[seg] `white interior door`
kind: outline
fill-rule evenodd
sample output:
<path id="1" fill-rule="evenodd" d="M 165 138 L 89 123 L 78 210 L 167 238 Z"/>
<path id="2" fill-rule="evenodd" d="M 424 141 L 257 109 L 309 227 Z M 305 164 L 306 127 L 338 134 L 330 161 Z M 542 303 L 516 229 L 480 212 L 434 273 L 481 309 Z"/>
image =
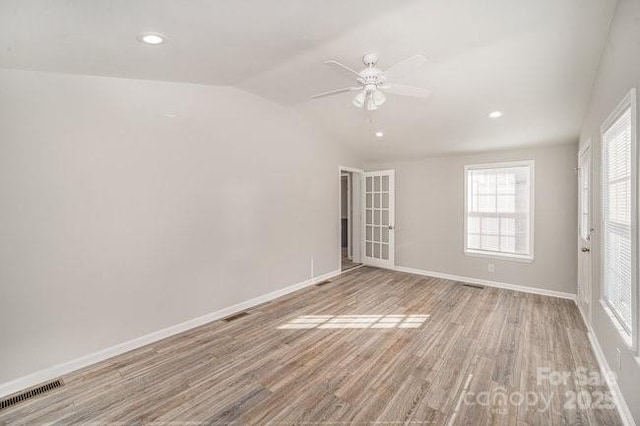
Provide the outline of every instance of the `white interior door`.
<path id="1" fill-rule="evenodd" d="M 579 154 L 578 162 L 579 166 L 578 180 L 579 190 L 578 222 L 579 226 L 578 245 L 578 304 L 589 323 L 591 320 L 592 288 L 592 264 L 591 247 L 592 221 L 591 170 L 591 155 L 590 146 L 586 146 Z"/>
<path id="2" fill-rule="evenodd" d="M 364 263 L 368 265 L 389 268 L 394 267 L 394 236 L 395 232 L 394 225 L 394 170 L 385 170 L 383 171 L 365 172 L 364 241 Z"/>

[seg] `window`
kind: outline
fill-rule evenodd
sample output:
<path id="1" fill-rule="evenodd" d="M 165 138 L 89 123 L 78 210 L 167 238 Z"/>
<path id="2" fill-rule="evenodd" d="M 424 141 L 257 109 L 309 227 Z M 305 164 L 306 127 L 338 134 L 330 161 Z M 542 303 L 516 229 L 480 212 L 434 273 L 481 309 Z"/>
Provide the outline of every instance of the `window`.
<path id="1" fill-rule="evenodd" d="M 590 241 L 591 227 L 591 208 L 590 204 L 591 184 L 591 164 L 590 141 L 588 141 L 587 146 L 579 155 L 579 177 L 578 181 L 579 185 L 579 230 L 581 239 L 585 241 Z"/>
<path id="2" fill-rule="evenodd" d="M 635 160 L 635 92 L 631 92 L 604 123 L 601 130 L 602 148 L 602 187 L 603 244 L 602 273 L 604 301 L 618 323 L 620 329 L 627 342 L 631 342 L 634 319 L 635 249 L 634 245 L 635 225 L 635 184 L 634 171 L 636 167 Z"/>
<path id="3" fill-rule="evenodd" d="M 466 212 L 465 217 L 465 254 L 502 257 L 517 260 L 533 261 L 533 197 L 534 161 L 504 163 L 466 166 L 465 171 Z"/>

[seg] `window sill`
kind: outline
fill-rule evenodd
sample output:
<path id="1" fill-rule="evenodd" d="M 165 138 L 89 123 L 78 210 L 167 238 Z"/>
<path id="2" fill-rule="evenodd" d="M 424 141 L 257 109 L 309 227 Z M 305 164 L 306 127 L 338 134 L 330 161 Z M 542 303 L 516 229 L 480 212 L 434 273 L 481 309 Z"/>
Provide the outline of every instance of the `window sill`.
<path id="1" fill-rule="evenodd" d="M 620 321 L 612 311 L 605 299 L 600 299 L 600 303 L 603 309 L 608 316 L 619 333 L 622 339 L 629 350 L 633 350 L 633 343 L 631 335 L 625 330 Z"/>
<path id="2" fill-rule="evenodd" d="M 495 259 L 510 261 L 520 262 L 525 263 L 531 263 L 535 260 L 532 256 L 516 255 L 504 254 L 472 250 L 464 250 L 464 254 L 468 256 L 475 257 Z"/>

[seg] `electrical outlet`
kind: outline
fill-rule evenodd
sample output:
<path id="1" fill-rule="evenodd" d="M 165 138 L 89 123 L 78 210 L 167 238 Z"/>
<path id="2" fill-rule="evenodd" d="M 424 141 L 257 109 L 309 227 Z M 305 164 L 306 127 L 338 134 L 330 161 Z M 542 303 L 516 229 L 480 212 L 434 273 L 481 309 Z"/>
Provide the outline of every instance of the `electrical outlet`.
<path id="1" fill-rule="evenodd" d="M 616 348 L 617 370 L 619 373 L 622 369 L 621 356 L 621 352 L 620 348 Z"/>
<path id="2" fill-rule="evenodd" d="M 488 266 L 488 272 L 491 273 L 495 272 L 495 264 L 491 263 L 489 263 Z"/>

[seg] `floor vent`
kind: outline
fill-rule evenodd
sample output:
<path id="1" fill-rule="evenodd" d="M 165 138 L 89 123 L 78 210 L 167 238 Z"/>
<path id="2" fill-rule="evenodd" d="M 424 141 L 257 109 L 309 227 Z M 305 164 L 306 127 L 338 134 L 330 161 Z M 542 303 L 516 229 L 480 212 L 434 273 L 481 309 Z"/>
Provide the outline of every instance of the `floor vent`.
<path id="1" fill-rule="evenodd" d="M 245 311 L 232 315 L 222 319 L 222 321 L 226 322 L 230 322 L 235 320 L 246 316 L 250 314 L 249 313 Z"/>
<path id="2" fill-rule="evenodd" d="M 44 384 L 35 388 L 28 390 L 5 399 L 0 400 L 0 410 L 5 409 L 42 394 L 62 386 L 63 384 L 62 380 L 58 379 Z"/>
<path id="3" fill-rule="evenodd" d="M 479 285 L 474 284 L 466 283 L 461 284 L 466 287 L 468 287 L 480 289 L 484 289 L 486 287 Z"/>
<path id="4" fill-rule="evenodd" d="M 330 283 L 333 282 L 329 280 L 325 280 L 320 282 L 314 285 L 318 286 L 322 286 Z"/>

